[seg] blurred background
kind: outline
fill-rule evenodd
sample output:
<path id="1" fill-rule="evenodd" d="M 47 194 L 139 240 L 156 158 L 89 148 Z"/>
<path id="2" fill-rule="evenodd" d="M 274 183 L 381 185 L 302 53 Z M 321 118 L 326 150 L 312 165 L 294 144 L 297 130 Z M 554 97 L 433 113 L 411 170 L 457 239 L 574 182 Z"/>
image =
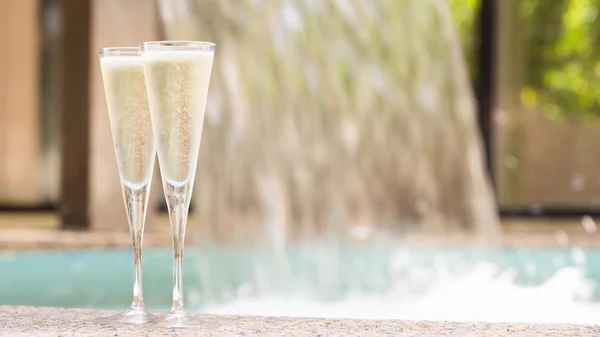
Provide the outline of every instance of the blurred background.
<path id="1" fill-rule="evenodd" d="M 186 302 L 192 311 L 222 313 L 337 317 L 593 323 L 600 313 L 600 255 L 595 218 L 600 216 L 600 177 L 595 156 L 600 139 L 600 1 L 594 0 L 115 0 L 4 0 L 0 1 L 0 265 L 0 303 L 117 309 L 128 307 L 131 298 L 132 266 L 129 236 L 113 149 L 97 54 L 100 47 L 134 45 L 147 40 L 177 39 L 216 41 L 217 45 L 186 248 Z M 166 310 L 170 305 L 171 269 L 170 237 L 158 170 L 156 169 L 145 238 L 145 289 L 149 309 Z"/>

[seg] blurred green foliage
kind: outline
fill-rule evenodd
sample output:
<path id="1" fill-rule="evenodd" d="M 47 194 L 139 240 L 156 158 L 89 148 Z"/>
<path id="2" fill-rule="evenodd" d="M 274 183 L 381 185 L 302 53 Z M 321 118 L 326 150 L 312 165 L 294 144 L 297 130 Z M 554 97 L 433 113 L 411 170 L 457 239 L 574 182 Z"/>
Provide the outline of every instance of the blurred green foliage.
<path id="1" fill-rule="evenodd" d="M 525 84 L 521 96 L 522 103 L 527 107 L 541 107 L 547 118 L 587 122 L 595 120 L 600 113 L 600 61 L 598 57 L 600 49 L 600 41 L 597 36 L 600 31 L 600 22 L 597 18 L 600 0 L 522 0 L 521 12 L 523 16 L 526 52 L 526 73 Z"/>
<path id="2" fill-rule="evenodd" d="M 524 70 L 523 87 L 521 91 L 521 103 L 528 108 L 540 108 L 544 115 L 553 120 L 565 120 L 584 123 L 594 121 L 600 116 L 600 20 L 598 16 L 600 8 L 600 0 L 520 0 L 520 10 L 524 49 Z M 453 17 L 459 32 L 472 78 L 474 78 L 476 69 L 477 27 L 475 27 L 480 0 L 449 0 Z"/>

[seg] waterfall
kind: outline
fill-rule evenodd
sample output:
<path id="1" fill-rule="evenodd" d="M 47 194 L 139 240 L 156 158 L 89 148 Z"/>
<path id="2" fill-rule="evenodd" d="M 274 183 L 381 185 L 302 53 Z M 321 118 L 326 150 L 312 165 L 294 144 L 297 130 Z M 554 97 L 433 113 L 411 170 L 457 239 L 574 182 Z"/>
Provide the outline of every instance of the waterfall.
<path id="1" fill-rule="evenodd" d="M 440 0 L 321 0 L 158 0 L 159 10 L 167 39 L 214 41 L 217 46 L 194 194 L 200 253 L 200 292 L 207 298 L 244 290 L 255 294 L 270 291 L 289 291 L 296 286 L 317 289 L 314 293 L 333 298 L 340 289 L 351 289 L 361 270 L 350 268 L 355 250 L 396 246 L 409 234 L 445 236 L 461 232 L 484 240 L 498 237 L 499 227 L 496 207 L 483 163 L 473 95 L 462 54 L 446 1 Z M 367 264 L 372 268 L 385 268 L 386 252 L 372 249 Z"/>

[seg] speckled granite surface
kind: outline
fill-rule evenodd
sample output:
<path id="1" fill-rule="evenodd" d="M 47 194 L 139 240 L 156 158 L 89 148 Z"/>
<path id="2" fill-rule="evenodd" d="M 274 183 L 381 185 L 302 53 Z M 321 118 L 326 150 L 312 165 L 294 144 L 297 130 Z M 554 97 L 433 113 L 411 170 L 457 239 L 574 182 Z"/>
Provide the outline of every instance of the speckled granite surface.
<path id="1" fill-rule="evenodd" d="M 123 336 L 250 336 L 318 336 L 322 337 L 335 336 L 442 336 L 481 337 L 518 336 L 522 337 L 535 336 L 559 336 L 563 337 L 590 336 L 600 336 L 600 326 L 520 324 L 462 323 L 448 322 L 382 321 L 317 319 L 309 318 L 236 317 L 230 316 L 204 316 L 207 320 L 220 322 L 221 327 L 217 329 L 197 330 L 158 328 L 150 325 L 134 326 L 129 325 L 103 326 L 90 321 L 95 318 L 112 314 L 112 312 L 83 309 L 72 309 L 0 306 L 0 336 Z"/>

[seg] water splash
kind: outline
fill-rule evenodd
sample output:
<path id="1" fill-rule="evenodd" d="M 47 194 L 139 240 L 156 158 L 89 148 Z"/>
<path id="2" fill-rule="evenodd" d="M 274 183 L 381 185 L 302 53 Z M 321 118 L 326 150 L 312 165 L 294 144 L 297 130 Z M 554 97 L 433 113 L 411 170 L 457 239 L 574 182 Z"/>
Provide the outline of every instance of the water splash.
<path id="1" fill-rule="evenodd" d="M 472 270 L 464 274 L 456 275 L 443 269 L 437 271 L 436 280 L 421 293 L 412 292 L 408 295 L 403 282 L 390 291 L 382 294 L 350 294 L 342 300 L 334 302 L 320 301 L 299 292 L 290 296 L 283 296 L 274 294 L 259 297 L 241 296 L 227 303 L 209 307 L 202 311 L 220 314 L 344 318 L 458 321 L 556 323 L 597 324 L 600 313 L 600 303 L 584 302 L 589 299 L 597 285 L 587 278 L 582 270 L 576 267 L 568 267 L 561 269 L 541 285 L 523 285 L 516 282 L 514 270 L 507 270 L 500 273 L 496 265 L 488 263 L 480 263 Z"/>
<path id="2" fill-rule="evenodd" d="M 594 219 L 590 216 L 587 215 L 582 217 L 581 222 L 582 225 L 585 231 L 590 234 L 595 234 L 597 231 L 597 225 Z"/>

